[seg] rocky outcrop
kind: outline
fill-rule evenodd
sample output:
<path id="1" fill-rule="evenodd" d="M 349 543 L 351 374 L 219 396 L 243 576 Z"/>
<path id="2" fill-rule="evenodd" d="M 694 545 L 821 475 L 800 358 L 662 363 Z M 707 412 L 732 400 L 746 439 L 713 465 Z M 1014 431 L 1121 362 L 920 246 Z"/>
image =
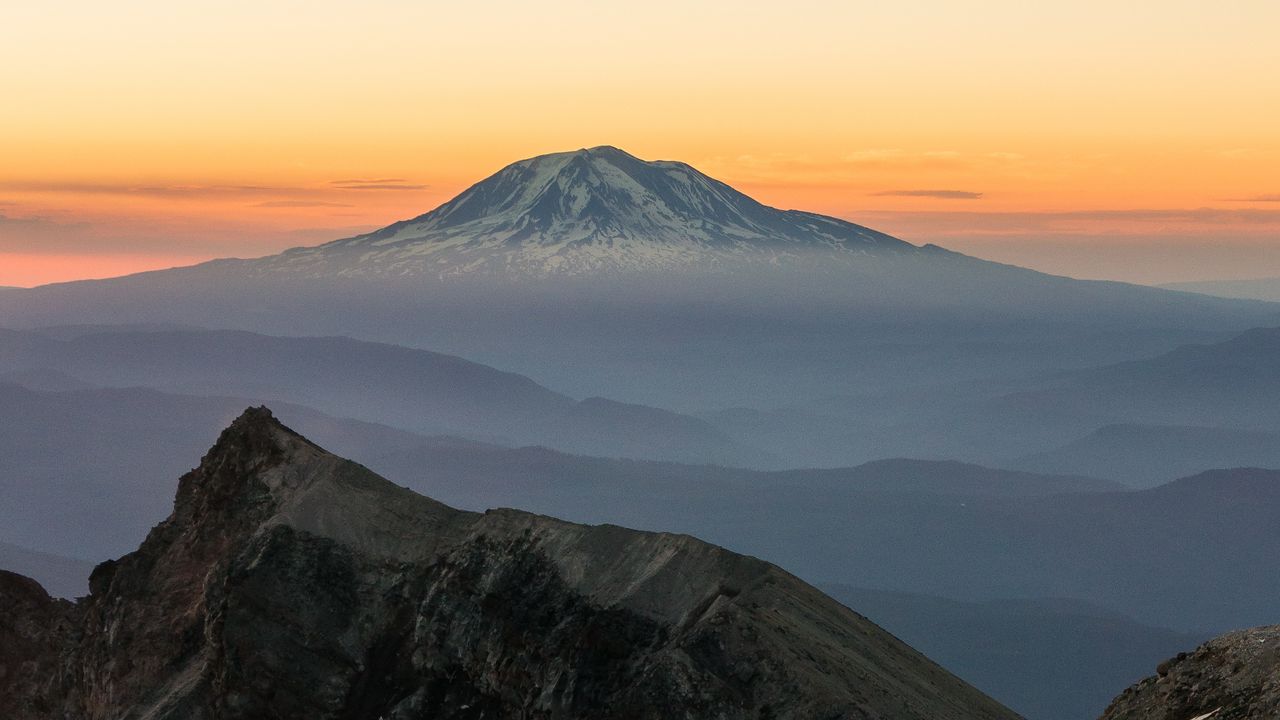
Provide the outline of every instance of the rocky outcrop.
<path id="1" fill-rule="evenodd" d="M 323 450 L 278 424 L 266 409 L 250 409 L 227 430 L 197 469 L 181 478 L 173 515 L 152 530 L 138 551 L 94 570 L 90 595 L 75 604 L 51 600 L 37 585 L 16 576 L 0 576 L 5 612 L 0 622 L 0 715 L 16 720 L 72 717 L 97 719 L 331 718 L 335 720 L 433 718 L 711 718 L 1010 719 L 1016 716 L 864 619 L 774 566 L 682 536 L 576 525 L 516 511 L 461 512 L 410 492 Z"/>
<path id="2" fill-rule="evenodd" d="M 1211 640 L 1189 653 L 1182 653 L 1160 664 L 1156 674 L 1130 687 L 1114 700 L 1103 716 L 1103 720 L 1190 720 L 1210 717 L 1214 720 L 1273 720 L 1280 717 L 1280 624 L 1230 633 Z"/>

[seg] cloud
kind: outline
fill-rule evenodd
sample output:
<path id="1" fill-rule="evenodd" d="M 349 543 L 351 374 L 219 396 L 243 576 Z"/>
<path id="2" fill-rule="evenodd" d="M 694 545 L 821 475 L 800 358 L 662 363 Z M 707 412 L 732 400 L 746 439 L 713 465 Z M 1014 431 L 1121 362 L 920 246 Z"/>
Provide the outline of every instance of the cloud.
<path id="1" fill-rule="evenodd" d="M 421 190 L 429 187 L 424 184 L 410 184 L 401 179 L 383 179 L 381 180 L 351 180 L 333 181 L 329 184 L 340 190 L 402 191 Z"/>
<path id="2" fill-rule="evenodd" d="M 337 189 L 348 190 L 395 191 L 406 191 L 427 189 L 427 185 L 410 183 L 406 178 L 377 178 L 371 179 L 356 178 L 331 181 L 329 184 Z"/>
<path id="3" fill-rule="evenodd" d="M 59 181 L 10 181 L 0 183 L 0 189 L 18 192 L 96 195 L 127 195 L 169 198 L 176 197 L 204 197 L 273 194 L 312 191 L 308 188 L 280 186 L 178 184 L 168 185 L 139 185 L 122 183 L 63 182 Z"/>
<path id="4" fill-rule="evenodd" d="M 296 195 L 309 196 L 343 190 L 402 191 L 427 189 L 428 185 L 410 183 L 402 178 L 380 178 L 376 179 L 351 179 L 335 181 L 319 187 L 279 185 L 195 184 L 144 184 L 59 181 L 12 181 L 0 182 L 0 191 L 51 194 L 94 195 L 120 195 L 162 198 L 198 198 L 284 196 Z"/>
<path id="5" fill-rule="evenodd" d="M 342 203 L 318 201 L 294 200 L 278 200 L 256 203 L 251 207 L 270 208 L 349 208 L 354 206 L 350 204 Z"/>
<path id="6" fill-rule="evenodd" d="M 956 190 L 922 189 L 915 190 L 893 190 L 871 193 L 872 196 L 887 197 L 915 197 L 956 200 L 974 200 L 983 198 L 983 193 L 979 192 Z"/>
<path id="7" fill-rule="evenodd" d="M 1280 193 L 1274 193 L 1272 194 L 1262 194 L 1249 197 L 1235 198 L 1226 198 L 1225 200 L 1229 202 L 1280 202 Z"/>
<path id="8" fill-rule="evenodd" d="M 97 221 L 63 220 L 39 216 L 17 217 L 0 212 L 0 252 L 33 255 L 154 255 L 204 257 L 247 257 L 267 254 L 299 245 L 309 245 L 364 233 L 377 228 L 369 224 L 343 225 L 285 230 L 242 220 L 215 222 L 202 219 L 193 222 L 186 219 L 143 217 Z"/>
<path id="9" fill-rule="evenodd" d="M 405 183 L 409 181 L 404 178 L 380 178 L 376 179 L 348 179 L 331 181 L 330 184 L 335 185 L 349 185 L 392 184 Z"/>
<path id="10" fill-rule="evenodd" d="M 62 222 L 44 217 L 16 217 L 0 214 L 0 252 L 60 252 L 79 249 L 92 245 L 93 226 L 84 222 Z"/>

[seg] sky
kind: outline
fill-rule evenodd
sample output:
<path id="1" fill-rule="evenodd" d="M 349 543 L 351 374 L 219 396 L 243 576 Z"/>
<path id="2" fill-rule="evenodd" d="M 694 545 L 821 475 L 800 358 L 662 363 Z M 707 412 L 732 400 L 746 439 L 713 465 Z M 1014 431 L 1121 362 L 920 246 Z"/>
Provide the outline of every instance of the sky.
<path id="1" fill-rule="evenodd" d="M 511 161 L 540 154 L 610 143 L 646 159 L 681 159 L 769 204 L 837 215 L 905 238 L 1056 273 L 1150 283 L 1280 275 L 1280 4 L 1273 0 L 1016 2 L 1009 0 L 714 2 L 654 0 L 642 3 L 363 0 L 171 2 L 47 0 L 7 6 L 0 27 L 0 285 L 22 286 L 131 272 L 228 256 L 249 257 L 351 235 L 420 214 Z"/>

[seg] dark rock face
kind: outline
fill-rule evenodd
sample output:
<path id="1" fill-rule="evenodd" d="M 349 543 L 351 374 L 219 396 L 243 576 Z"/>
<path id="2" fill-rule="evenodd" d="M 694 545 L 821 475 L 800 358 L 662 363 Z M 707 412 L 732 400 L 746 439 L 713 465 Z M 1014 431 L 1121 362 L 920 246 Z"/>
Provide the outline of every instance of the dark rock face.
<path id="1" fill-rule="evenodd" d="M 94 570 L 90 596 L 75 604 L 51 600 L 37 585 L 18 576 L 0 574 L 0 716 L 17 720 L 72 717 L 90 719 L 332 718 L 336 720 L 434 718 L 794 718 L 1009 719 L 1017 717 L 865 620 L 771 565 L 680 536 L 641 533 L 610 526 L 586 527 L 513 511 L 462 513 L 391 484 L 353 463 L 336 458 L 283 427 L 264 409 L 255 409 L 229 427 L 198 468 L 182 478 L 173 514 L 151 532 L 138 551 Z"/>
<path id="2" fill-rule="evenodd" d="M 1280 717 L 1280 626 L 1267 626 L 1227 634 L 1210 641 L 1189 653 L 1183 653 L 1160 664 L 1155 675 L 1132 686 L 1114 700 L 1103 716 L 1103 720 L 1189 720 L 1204 716 L 1219 720 L 1273 720 Z"/>
<path id="3" fill-rule="evenodd" d="M 58 675 L 59 649 L 65 641 L 73 615 L 71 603 L 53 599 L 33 580 L 0 570 L 0 718 L 50 717 L 56 706 L 54 678 Z"/>

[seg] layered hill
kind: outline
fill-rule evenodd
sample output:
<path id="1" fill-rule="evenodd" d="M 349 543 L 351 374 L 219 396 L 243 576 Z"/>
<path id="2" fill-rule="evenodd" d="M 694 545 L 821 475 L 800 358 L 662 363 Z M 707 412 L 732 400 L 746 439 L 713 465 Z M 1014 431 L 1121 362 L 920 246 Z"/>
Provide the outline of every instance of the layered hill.
<path id="1" fill-rule="evenodd" d="M 535 716 L 570 718 L 1012 718 L 1016 716 L 851 611 L 775 567 L 683 536 L 641 533 L 611 526 L 587 527 L 513 511 L 463 513 L 411 492 L 318 448 L 258 409 L 248 411 L 227 429 L 196 469 L 181 479 L 172 515 L 152 531 L 137 551 L 94 569 L 90 596 L 74 604 L 49 599 L 35 583 L 11 574 L 0 575 L 0 596 L 9 610 L 0 619 L 1 712 L 18 720 L 73 716 L 87 718 L 463 718 Z"/>
<path id="2" fill-rule="evenodd" d="M 1019 458 L 1009 465 L 1035 472 L 1075 472 L 1116 479 L 1135 485 L 1154 485 L 1214 468 L 1233 467 L 1257 467 L 1280 468 L 1280 433 L 1224 427 L 1197 427 L 1166 425 L 1119 424 L 1105 426 L 1084 437 L 1057 448 Z"/>
<path id="3" fill-rule="evenodd" d="M 993 470 L 947 462 L 892 461 L 839 470 L 769 472 L 576 456 L 541 448 L 509 448 L 459 439 L 427 438 L 372 424 L 343 421 L 298 406 L 279 407 L 290 423 L 396 482 L 465 510 L 511 506 L 577 521 L 688 533 L 780 564 L 812 582 L 835 582 L 969 600 L 1017 597 L 1073 597 L 1106 606 L 1152 625 L 1215 632 L 1267 622 L 1280 586 L 1268 570 L 1280 548 L 1274 517 L 1280 510 L 1280 471 L 1241 470 L 1206 473 L 1147 491 L 1120 491 L 1114 482 Z M 0 503 L 0 541 L 56 555 L 98 560 L 131 547 L 131 540 L 165 516 L 168 479 L 190 467 L 202 448 L 193 438 L 211 434 L 235 417 L 244 400 L 180 396 L 135 389 L 10 393 L 0 408 L 0 495 L 13 501 Z"/>
<path id="4" fill-rule="evenodd" d="M 853 464 L 884 456 L 941 457 L 1040 472 L 1077 474 L 1116 479 L 1132 486 L 1150 486 L 1211 469 L 1230 467 L 1278 467 L 1275 437 L 1280 417 L 1280 327 L 1252 328 L 1217 342 L 1190 343 L 1149 357 L 1076 370 L 1059 369 L 1022 376 L 995 377 L 981 382 L 939 383 L 923 388 L 886 387 L 875 393 L 792 403 L 772 409 L 739 408 L 700 415 L 730 435 L 788 461 L 827 465 Z"/>
<path id="5" fill-rule="evenodd" d="M 240 331 L 108 327 L 0 330 L 0 378 L 29 387 L 71 389 L 79 386 L 142 387 L 187 394 L 245 398 L 259 402 L 302 404 L 338 416 L 386 424 L 419 433 L 462 435 L 518 444 L 536 444 L 596 455 L 735 464 L 768 462 L 767 456 L 735 444 L 705 421 L 665 410 L 596 397 L 578 400 L 554 391 L 529 378 L 442 353 L 340 337 L 278 337 Z"/>

